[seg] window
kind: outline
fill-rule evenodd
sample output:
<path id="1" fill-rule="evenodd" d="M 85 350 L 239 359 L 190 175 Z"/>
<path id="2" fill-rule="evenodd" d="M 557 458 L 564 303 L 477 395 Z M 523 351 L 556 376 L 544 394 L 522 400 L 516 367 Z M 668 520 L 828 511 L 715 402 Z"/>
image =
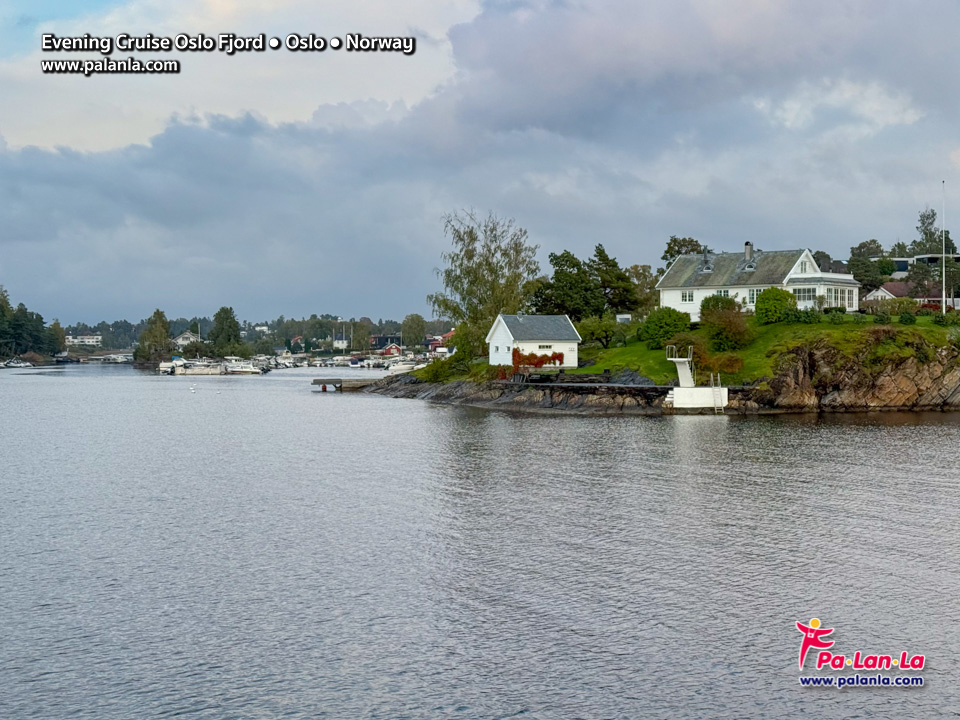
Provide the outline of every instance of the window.
<path id="1" fill-rule="evenodd" d="M 754 288 L 750 288 L 748 291 L 748 305 L 754 305 L 756 301 L 756 297 L 760 291 Z"/>
<path id="2" fill-rule="evenodd" d="M 681 291 L 681 302 L 686 303 L 690 303 L 694 302 L 694 291 Z"/>
<path id="3" fill-rule="evenodd" d="M 539 345 L 539 349 L 542 350 L 548 350 L 552 349 L 552 345 Z"/>
<path id="4" fill-rule="evenodd" d="M 497 353 L 499 353 L 499 346 L 495 346 L 494 351 Z"/>
<path id="5" fill-rule="evenodd" d="M 723 297 L 729 297 L 729 290 L 724 289 L 726 290 L 717 290 L 715 294 L 718 296 Z"/>
<path id="6" fill-rule="evenodd" d="M 815 301 L 816 295 L 816 288 L 796 288 L 792 290 L 798 303 L 803 302 L 811 302 Z"/>
<path id="7" fill-rule="evenodd" d="M 804 274 L 808 273 L 809 265 L 808 261 L 801 261 L 800 266 L 800 274 Z"/>

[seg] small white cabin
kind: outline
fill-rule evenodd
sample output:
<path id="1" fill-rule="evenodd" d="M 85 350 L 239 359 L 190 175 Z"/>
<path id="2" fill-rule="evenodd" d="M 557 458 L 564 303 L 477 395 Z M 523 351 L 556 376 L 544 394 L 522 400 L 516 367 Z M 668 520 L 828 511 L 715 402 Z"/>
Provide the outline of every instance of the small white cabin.
<path id="1" fill-rule="evenodd" d="M 521 354 L 551 355 L 558 352 L 563 353 L 563 363 L 558 367 L 569 368 L 576 368 L 578 364 L 578 347 L 582 339 L 567 315 L 508 315 L 502 314 L 497 317 L 486 337 L 486 341 L 489 347 L 488 355 L 490 365 L 512 365 L 513 361 L 512 357 L 513 349 L 517 348 Z"/>

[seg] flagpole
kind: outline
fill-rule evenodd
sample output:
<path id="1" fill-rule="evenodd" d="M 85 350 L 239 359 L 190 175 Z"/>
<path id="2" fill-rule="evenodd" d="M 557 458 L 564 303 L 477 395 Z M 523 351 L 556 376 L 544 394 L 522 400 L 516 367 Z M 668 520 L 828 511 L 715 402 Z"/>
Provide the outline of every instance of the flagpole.
<path id="1" fill-rule="evenodd" d="M 941 306 L 942 314 L 946 315 L 946 257 L 945 234 L 945 180 L 942 180 L 942 206 L 941 227 L 942 249 L 942 302 Z"/>

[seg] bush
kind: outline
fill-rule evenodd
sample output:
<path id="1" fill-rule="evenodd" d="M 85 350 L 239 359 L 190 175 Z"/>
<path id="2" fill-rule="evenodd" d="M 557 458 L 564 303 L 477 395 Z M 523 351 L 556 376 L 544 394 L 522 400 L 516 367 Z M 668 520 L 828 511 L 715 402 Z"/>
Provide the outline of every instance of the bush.
<path id="1" fill-rule="evenodd" d="M 854 323 L 859 325 L 866 324 L 868 320 L 867 315 L 860 313 L 856 313 L 853 318 Z"/>
<path id="2" fill-rule="evenodd" d="M 683 332 L 673 336 L 664 344 L 675 346 L 679 357 L 687 357 L 687 347 L 693 347 L 693 360 L 696 366 L 704 366 L 708 361 L 709 355 L 707 345 L 702 337 L 691 332 Z"/>
<path id="3" fill-rule="evenodd" d="M 816 324 L 821 322 L 822 315 L 814 309 L 799 310 L 796 308 L 788 308 L 784 314 L 783 322 L 790 324 Z"/>
<path id="4" fill-rule="evenodd" d="M 704 298 L 701 303 L 700 310 L 701 318 L 707 313 L 714 311 L 739 310 L 739 305 L 735 299 L 718 295 L 711 295 Z"/>
<path id="5" fill-rule="evenodd" d="M 895 298 L 890 300 L 884 301 L 886 305 L 883 309 L 892 315 L 899 315 L 905 312 L 914 313 L 918 306 L 918 302 L 911 298 Z"/>
<path id="6" fill-rule="evenodd" d="M 703 369 L 712 372 L 720 372 L 730 374 L 736 374 L 743 368 L 743 359 L 734 353 L 724 353 L 708 358 L 702 365 Z"/>
<path id="7" fill-rule="evenodd" d="M 878 310 L 874 316 L 874 324 L 889 324 L 891 321 L 891 316 L 886 312 L 882 310 Z"/>
<path id="8" fill-rule="evenodd" d="M 785 312 L 789 309 L 796 308 L 796 300 L 793 294 L 780 288 L 772 287 L 760 293 L 756 298 L 755 309 L 757 320 L 762 325 L 775 323 L 783 321 Z"/>
<path id="9" fill-rule="evenodd" d="M 913 313 L 906 311 L 908 312 L 902 312 L 899 317 L 899 323 L 903 325 L 911 325 L 916 323 L 916 317 Z"/>
<path id="10" fill-rule="evenodd" d="M 435 360 L 422 369 L 422 377 L 426 382 L 435 383 L 442 383 L 448 381 L 453 373 L 451 358 L 444 360 Z"/>
<path id="11" fill-rule="evenodd" d="M 917 310 L 916 315 L 919 316 L 931 316 L 935 314 L 934 309 L 927 305 L 923 305 Z"/>
<path id="12" fill-rule="evenodd" d="M 848 311 L 845 306 L 832 306 L 824 309 L 824 313 L 829 314 L 837 313 L 844 314 Z"/>
<path id="13" fill-rule="evenodd" d="M 677 334 L 689 331 L 690 327 L 690 315 L 668 307 L 662 307 L 651 312 L 647 319 L 638 331 L 638 339 L 646 341 L 650 349 L 662 349 L 665 345 L 667 340 Z"/>
<path id="14" fill-rule="evenodd" d="M 701 319 L 701 325 L 710 341 L 711 350 L 721 352 L 743 348 L 748 345 L 751 339 L 749 330 L 744 317 L 736 308 L 723 310 L 709 310 Z"/>
<path id="15" fill-rule="evenodd" d="M 941 313 L 936 313 L 933 317 L 932 322 L 939 326 L 946 326 L 948 323 L 947 316 Z"/>
<path id="16" fill-rule="evenodd" d="M 844 315 L 840 313 L 830 313 L 828 317 L 829 324 L 840 325 L 844 324 Z"/>

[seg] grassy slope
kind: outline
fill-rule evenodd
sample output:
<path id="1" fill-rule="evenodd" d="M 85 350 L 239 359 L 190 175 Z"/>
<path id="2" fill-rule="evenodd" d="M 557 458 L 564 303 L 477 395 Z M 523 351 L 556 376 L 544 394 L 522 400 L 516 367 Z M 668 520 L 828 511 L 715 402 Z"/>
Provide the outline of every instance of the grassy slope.
<path id="1" fill-rule="evenodd" d="M 744 384 L 773 374 L 773 365 L 780 354 L 802 343 L 822 338 L 848 356 L 857 352 L 868 329 L 876 327 L 871 318 L 867 324 L 854 324 L 852 315 L 847 315 L 841 325 L 832 325 L 825 321 L 815 325 L 793 324 L 756 325 L 754 317 L 748 320 L 754 333 L 754 340 L 749 346 L 736 352 L 744 361 L 742 370 L 735 375 L 723 375 L 724 384 Z M 595 365 L 569 372 L 596 373 L 608 368 L 614 371 L 625 368 L 634 370 L 662 385 L 676 379 L 674 364 L 665 359 L 665 350 L 649 350 L 645 343 L 631 337 L 626 346 L 604 350 L 594 347 L 581 348 L 580 359 L 596 359 Z M 902 333 L 918 332 L 932 345 L 943 346 L 949 342 L 949 331 L 954 329 L 933 325 L 932 317 L 918 317 L 916 325 L 904 326 L 895 322 L 888 326 Z M 888 352 L 901 352 L 895 344 L 889 344 Z"/>

